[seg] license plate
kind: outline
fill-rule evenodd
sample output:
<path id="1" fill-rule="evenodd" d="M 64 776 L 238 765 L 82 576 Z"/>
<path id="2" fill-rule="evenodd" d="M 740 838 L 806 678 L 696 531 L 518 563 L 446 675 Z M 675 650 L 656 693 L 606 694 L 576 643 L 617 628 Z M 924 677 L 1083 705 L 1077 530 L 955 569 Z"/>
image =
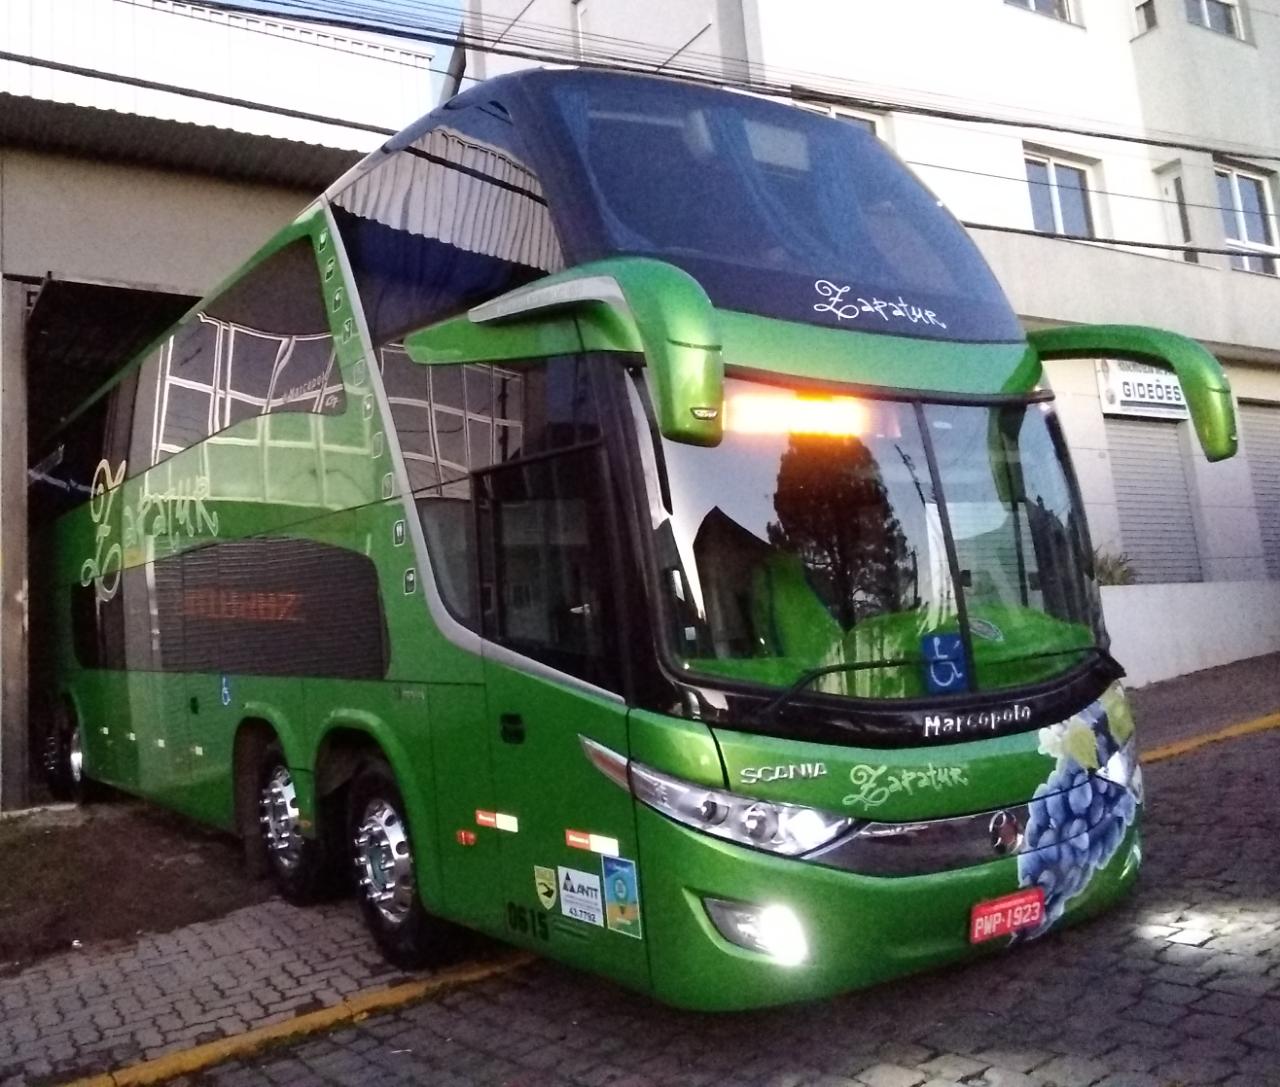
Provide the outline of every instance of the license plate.
<path id="1" fill-rule="evenodd" d="M 1042 888 L 1037 887 L 975 905 L 971 912 L 969 939 L 971 943 L 977 943 L 1011 934 L 1020 930 L 1038 925 L 1044 916 L 1044 892 Z"/>

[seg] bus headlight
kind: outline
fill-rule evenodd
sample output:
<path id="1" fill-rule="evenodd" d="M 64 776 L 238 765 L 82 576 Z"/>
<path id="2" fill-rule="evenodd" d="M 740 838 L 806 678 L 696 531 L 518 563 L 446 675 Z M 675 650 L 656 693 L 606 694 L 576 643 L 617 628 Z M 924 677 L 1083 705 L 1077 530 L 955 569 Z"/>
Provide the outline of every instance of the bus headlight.
<path id="1" fill-rule="evenodd" d="M 853 826 L 853 819 L 814 808 L 761 800 L 699 785 L 669 776 L 633 761 L 629 767 L 630 790 L 637 799 L 672 819 L 703 832 L 741 844 L 787 856 L 798 856 L 826 845 Z"/>
<path id="2" fill-rule="evenodd" d="M 794 966 L 803 963 L 808 958 L 808 945 L 804 930 L 796 914 L 787 906 L 778 904 L 761 906 L 706 897 L 704 904 L 711 919 L 722 936 L 731 943 L 767 955 L 781 965 Z"/>

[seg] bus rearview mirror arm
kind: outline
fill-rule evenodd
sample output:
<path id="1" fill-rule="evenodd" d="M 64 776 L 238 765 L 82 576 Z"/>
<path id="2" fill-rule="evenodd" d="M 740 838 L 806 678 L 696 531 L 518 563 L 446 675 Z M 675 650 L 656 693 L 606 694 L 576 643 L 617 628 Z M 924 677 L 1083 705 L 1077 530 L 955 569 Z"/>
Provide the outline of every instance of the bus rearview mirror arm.
<path id="1" fill-rule="evenodd" d="M 1119 325 L 1075 325 L 1038 330 L 1028 334 L 1028 340 L 1041 359 L 1094 358 L 1116 358 L 1133 360 L 1171 369 L 1178 378 L 1201 446 L 1208 461 L 1220 461 L 1231 457 L 1237 452 L 1238 440 L 1234 403 L 1228 379 L 1216 358 L 1197 342 L 1179 334 L 1141 326 Z"/>
<path id="2" fill-rule="evenodd" d="M 639 351 L 654 375 L 656 411 L 660 432 L 671 440 L 702 446 L 718 445 L 723 434 L 724 364 L 715 310 L 700 284 L 690 275 L 668 263 L 647 258 L 625 257 L 586 264 L 540 279 L 473 308 L 467 315 L 472 324 L 484 326 L 521 322 L 568 310 L 577 319 L 585 350 Z"/>

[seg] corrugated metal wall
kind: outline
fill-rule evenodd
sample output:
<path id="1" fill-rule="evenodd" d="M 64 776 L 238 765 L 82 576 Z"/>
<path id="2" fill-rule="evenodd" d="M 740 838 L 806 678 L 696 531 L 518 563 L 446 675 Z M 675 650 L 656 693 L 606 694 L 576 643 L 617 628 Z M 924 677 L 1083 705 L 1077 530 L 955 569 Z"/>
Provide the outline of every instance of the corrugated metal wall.
<path id="1" fill-rule="evenodd" d="M 1202 580 L 1202 570 L 1192 515 L 1192 505 L 1181 453 L 1178 428 L 1182 424 L 1150 419 L 1107 418 L 1106 425 L 1123 548 L 1133 563 L 1137 583 L 1193 582 Z"/>
<path id="2" fill-rule="evenodd" d="M 1269 577 L 1280 580 L 1280 406 L 1244 404 L 1240 406 L 1240 419 L 1244 452 L 1248 458 L 1262 536 L 1264 553 Z"/>

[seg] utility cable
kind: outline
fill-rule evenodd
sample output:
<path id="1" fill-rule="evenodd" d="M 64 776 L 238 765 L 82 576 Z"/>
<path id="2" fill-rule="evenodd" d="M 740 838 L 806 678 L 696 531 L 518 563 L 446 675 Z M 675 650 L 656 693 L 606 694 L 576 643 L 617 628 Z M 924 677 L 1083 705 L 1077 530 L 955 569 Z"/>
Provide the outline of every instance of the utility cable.
<path id="1" fill-rule="evenodd" d="M 297 13 L 300 18 L 346 28 L 370 30 L 544 63 L 571 64 L 602 70 L 653 70 L 663 59 L 658 47 L 641 46 L 601 35 L 570 35 L 563 28 L 525 24 L 536 32 L 525 36 L 513 32 L 512 21 L 506 20 L 500 34 L 485 33 L 482 20 L 467 16 L 461 30 L 455 29 L 457 13 L 447 31 L 424 22 L 421 26 L 399 25 L 388 19 L 388 12 L 415 15 L 447 10 L 438 4 L 412 5 L 386 0 L 376 5 L 356 2 L 326 5 L 310 0 L 271 0 L 273 8 Z M 664 68 L 664 74 L 677 75 L 690 81 L 745 90 L 768 97 L 798 99 L 886 112 L 908 113 L 946 120 L 1033 129 L 1239 159 L 1280 161 L 1280 151 L 1209 145 L 1190 137 L 1138 135 L 1035 118 L 1018 118 L 949 107 L 899 101 L 876 94 L 849 94 L 795 81 L 737 79 L 722 70 L 696 66 L 688 62 L 694 56 L 746 65 L 745 61 L 713 54 L 688 54 L 680 63 Z M 630 54 L 587 51 L 587 42 L 608 41 L 628 45 Z M 230 0 L 205 0 L 210 6 L 261 13 L 264 9 Z M 549 48 L 545 40 L 570 43 L 567 48 Z M 635 56 L 637 48 L 655 50 L 650 57 Z M 364 14 L 363 21 L 330 10 L 337 6 L 349 16 Z M 818 75 L 818 79 L 831 82 L 830 77 Z"/>

